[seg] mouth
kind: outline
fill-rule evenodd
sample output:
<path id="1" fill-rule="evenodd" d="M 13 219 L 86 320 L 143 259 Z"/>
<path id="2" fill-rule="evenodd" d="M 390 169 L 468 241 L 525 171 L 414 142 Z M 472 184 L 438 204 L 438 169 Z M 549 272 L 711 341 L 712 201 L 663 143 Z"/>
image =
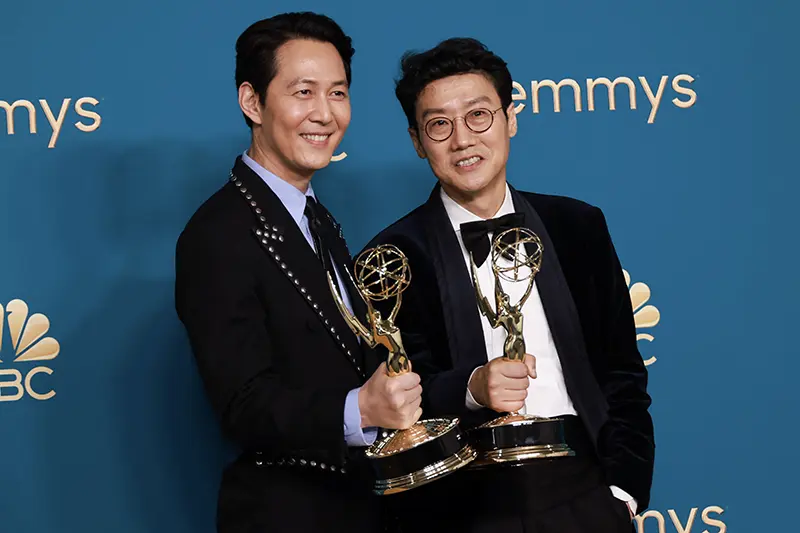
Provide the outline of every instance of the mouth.
<path id="1" fill-rule="evenodd" d="M 325 146 L 332 135 L 331 133 L 305 133 L 300 135 L 302 138 L 311 144 L 317 146 Z"/>
<path id="2" fill-rule="evenodd" d="M 454 164 L 460 169 L 467 170 L 471 170 L 475 168 L 480 165 L 483 160 L 483 158 L 479 156 L 470 156 L 472 157 L 464 158 L 459 160 Z"/>

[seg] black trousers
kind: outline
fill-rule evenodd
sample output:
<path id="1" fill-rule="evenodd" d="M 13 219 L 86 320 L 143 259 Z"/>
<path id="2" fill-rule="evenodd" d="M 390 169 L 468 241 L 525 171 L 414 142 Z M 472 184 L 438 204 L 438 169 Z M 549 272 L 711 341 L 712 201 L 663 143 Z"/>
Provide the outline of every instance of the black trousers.
<path id="1" fill-rule="evenodd" d="M 497 466 L 481 469 L 466 468 L 427 485 L 402 493 L 384 497 L 389 513 L 393 518 L 393 531 L 399 533 L 636 533 L 626 503 L 613 496 L 600 469 L 592 458 L 566 457 L 534 461 L 523 466 Z"/>

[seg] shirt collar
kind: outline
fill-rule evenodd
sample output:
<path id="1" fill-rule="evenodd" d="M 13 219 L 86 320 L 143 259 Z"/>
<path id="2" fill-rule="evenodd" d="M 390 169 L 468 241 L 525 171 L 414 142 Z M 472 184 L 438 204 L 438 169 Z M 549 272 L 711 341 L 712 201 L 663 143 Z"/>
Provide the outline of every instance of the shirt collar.
<path id="1" fill-rule="evenodd" d="M 300 224 L 305 212 L 306 204 L 306 197 L 310 196 L 317 199 L 310 183 L 305 194 L 295 187 L 277 176 L 266 169 L 250 157 L 246 151 L 242 155 L 243 160 L 267 185 L 278 197 L 284 206 L 298 225 Z"/>
<path id="2" fill-rule="evenodd" d="M 444 188 L 440 188 L 440 195 L 448 216 L 455 231 L 460 233 L 460 228 L 461 224 L 471 222 L 485 220 L 469 211 L 454 200 L 444 191 Z M 504 200 L 497 212 L 491 218 L 497 218 L 514 212 L 514 208 L 513 201 L 508 184 L 506 182 Z"/>

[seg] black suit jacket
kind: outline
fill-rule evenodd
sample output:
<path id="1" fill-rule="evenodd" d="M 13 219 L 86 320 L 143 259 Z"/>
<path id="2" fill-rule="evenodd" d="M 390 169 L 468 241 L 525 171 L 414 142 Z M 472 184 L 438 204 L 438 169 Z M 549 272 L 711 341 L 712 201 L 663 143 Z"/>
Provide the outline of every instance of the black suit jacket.
<path id="1" fill-rule="evenodd" d="M 238 158 L 231 174 L 231 180 L 197 210 L 178 239 L 176 254 L 176 310 L 186 329 L 207 394 L 227 436 L 243 451 L 240 457 L 225 472 L 219 494 L 218 527 L 221 532 L 280 531 L 375 531 L 377 499 L 370 496 L 368 483 L 360 477 L 359 449 L 348 449 L 344 436 L 343 417 L 346 393 L 362 384 L 378 365 L 376 353 L 362 347 L 343 320 L 334 303 L 321 262 L 282 203 L 260 177 Z M 334 252 L 352 267 L 345 243 L 340 236 Z M 363 316 L 363 301 L 350 294 L 356 312 Z"/>
<path id="2" fill-rule="evenodd" d="M 651 399 L 647 392 L 647 371 L 637 347 L 631 302 L 620 264 L 602 212 L 597 208 L 574 199 L 513 191 L 538 213 L 551 239 L 576 307 L 588 360 L 577 358 L 569 347 L 573 340 L 567 331 L 553 330 L 569 394 L 594 443 L 608 484 L 618 486 L 633 496 L 642 510 L 649 505 L 654 458 L 654 433 L 649 408 Z M 397 321 L 414 368 L 422 377 L 424 417 L 458 415 L 467 428 L 496 417 L 497 413 L 487 409 L 469 411 L 465 405 L 467 382 L 473 370 L 487 361 L 484 339 L 472 283 L 457 238 L 441 201 L 438 184 L 428 201 L 377 235 L 366 247 L 387 243 L 397 245 L 409 258 L 412 281 L 405 293 Z"/>

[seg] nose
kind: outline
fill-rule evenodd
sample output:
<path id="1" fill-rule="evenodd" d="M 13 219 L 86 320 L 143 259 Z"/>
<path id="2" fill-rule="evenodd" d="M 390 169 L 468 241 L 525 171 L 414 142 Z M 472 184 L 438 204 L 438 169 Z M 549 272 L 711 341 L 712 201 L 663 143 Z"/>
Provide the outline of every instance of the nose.
<path id="1" fill-rule="evenodd" d="M 312 112 L 309 117 L 313 122 L 315 122 L 322 124 L 328 124 L 333 120 L 333 116 L 330 104 L 325 96 L 322 95 L 314 100 L 314 107 Z"/>
<path id="2" fill-rule="evenodd" d="M 475 144 L 475 134 L 467 127 L 463 118 L 457 118 L 453 124 L 454 131 L 451 137 L 453 147 L 457 150 L 463 150 Z"/>

